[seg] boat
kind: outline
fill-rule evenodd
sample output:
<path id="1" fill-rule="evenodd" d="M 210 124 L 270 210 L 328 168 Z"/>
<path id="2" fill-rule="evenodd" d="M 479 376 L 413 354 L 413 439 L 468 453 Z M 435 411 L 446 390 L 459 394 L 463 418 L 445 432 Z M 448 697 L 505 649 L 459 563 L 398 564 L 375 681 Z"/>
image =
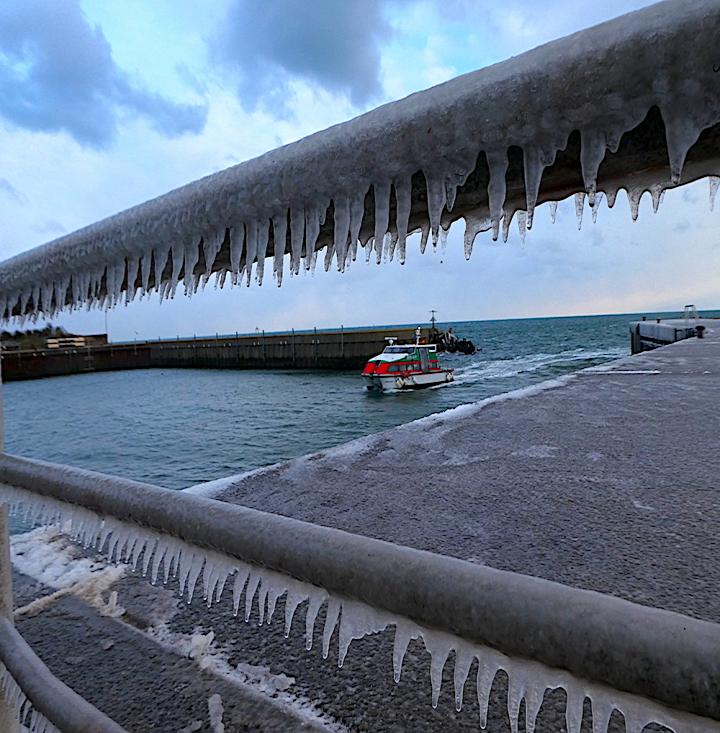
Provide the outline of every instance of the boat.
<path id="1" fill-rule="evenodd" d="M 438 353 L 436 344 L 420 343 L 420 334 L 416 333 L 415 343 L 405 344 L 398 344 L 396 338 L 392 337 L 387 338 L 388 343 L 383 352 L 369 359 L 362 373 L 368 390 L 381 391 L 400 391 L 420 389 L 444 384 L 453 381 L 453 369 L 439 367 Z"/>

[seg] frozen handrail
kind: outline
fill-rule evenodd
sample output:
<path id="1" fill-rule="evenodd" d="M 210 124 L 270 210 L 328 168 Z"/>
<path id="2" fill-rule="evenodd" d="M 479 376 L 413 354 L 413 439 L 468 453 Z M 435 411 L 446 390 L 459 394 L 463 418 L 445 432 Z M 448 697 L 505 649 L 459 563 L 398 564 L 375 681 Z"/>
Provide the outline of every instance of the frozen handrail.
<path id="1" fill-rule="evenodd" d="M 124 729 L 110 719 L 56 678 L 36 655 L 8 619 L 0 615 L 0 664 L 32 706 L 33 710 L 39 713 L 61 733 L 126 733 Z M 1 675 L 3 686 L 7 689 L 8 679 Z M 41 727 L 33 727 L 35 731 Z"/>
<path id="2" fill-rule="evenodd" d="M 650 191 L 656 208 L 666 188 L 720 172 L 720 81 L 716 31 L 720 24 L 720 0 L 667 0 L 413 95 L 193 183 L 15 257 L 0 265 L 0 317 L 48 314 L 65 307 L 114 303 L 154 289 L 164 298 L 173 294 L 179 281 L 192 293 L 213 273 L 250 282 L 254 262 L 257 279 L 261 282 L 266 258 L 272 257 L 275 276 L 281 282 L 285 253 L 289 253 L 291 273 L 314 266 L 318 250 L 324 247 L 326 268 L 335 259 L 340 270 L 355 257 L 358 242 L 374 250 L 379 263 L 387 251 L 404 259 L 406 233 L 423 229 L 422 250 L 430 235 L 435 241 L 454 219 L 466 219 L 466 255 L 479 231 L 507 229 L 515 213 L 522 232 L 531 226 L 535 204 L 576 194 L 579 214 L 587 200 L 595 208 L 603 192 L 611 206 L 620 187 L 627 189 L 634 217 L 644 191 Z"/>
<path id="3" fill-rule="evenodd" d="M 671 707 L 720 721 L 720 700 L 714 692 L 720 685 L 720 625 L 523 575 L 500 571 L 447 557 L 206 498 L 73 468 L 3 454 L 0 458 L 0 497 L 3 485 L 91 511 L 138 528 L 146 528 L 288 576 L 407 619 L 516 656 L 528 658 L 614 688 L 658 700 Z"/>

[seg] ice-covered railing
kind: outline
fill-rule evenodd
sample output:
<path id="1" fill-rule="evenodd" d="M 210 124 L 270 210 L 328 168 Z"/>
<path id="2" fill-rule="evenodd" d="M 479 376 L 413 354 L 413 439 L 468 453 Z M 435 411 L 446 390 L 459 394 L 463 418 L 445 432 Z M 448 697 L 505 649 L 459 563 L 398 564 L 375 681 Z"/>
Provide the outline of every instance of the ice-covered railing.
<path id="1" fill-rule="evenodd" d="M 491 230 L 496 238 L 516 219 L 522 233 L 531 227 L 536 204 L 575 195 L 579 219 L 587 201 L 595 218 L 602 197 L 612 206 L 620 187 L 627 190 L 635 217 L 642 194 L 649 191 L 656 208 L 666 188 L 720 173 L 720 56 L 717 33 L 720 22 L 720 0 L 668 0 L 543 46 L 499 64 L 460 77 L 198 181 L 0 264 L 0 316 L 50 314 L 61 308 L 111 304 L 156 290 L 162 298 L 173 295 L 179 282 L 191 294 L 215 273 L 219 283 L 261 280 L 269 257 L 279 285 L 288 259 L 291 274 L 313 267 L 321 248 L 326 268 L 334 261 L 341 270 L 356 257 L 358 243 L 366 248 L 366 257 L 404 259 L 407 233 L 422 230 L 421 247 L 442 238 L 453 220 L 465 218 L 467 256 L 479 231 Z M 712 178 L 711 193 L 717 191 L 718 178 Z"/>
<path id="2" fill-rule="evenodd" d="M 33 733 L 126 733 L 123 729 L 55 677 L 35 654 L 15 628 L 13 622 L 13 606 L 7 519 L 8 513 L 7 506 L 0 504 L 0 732 L 5 733 L 19 733 L 24 730 Z"/>
<path id="3" fill-rule="evenodd" d="M 103 550 L 111 560 L 128 562 L 152 580 L 176 578 L 179 590 L 189 601 L 200 591 L 210 607 L 226 591 L 232 595 L 235 612 L 249 619 L 256 603 L 260 626 L 272 618 L 279 600 L 284 600 L 285 630 L 290 635 L 299 607 L 305 611 L 304 632 L 310 649 L 320 608 L 326 604 L 322 651 L 327 657 L 336 630 L 340 666 L 353 639 L 395 627 L 394 676 L 400 682 L 404 655 L 411 639 L 422 638 L 431 658 L 432 703 L 437 705 L 444 666 L 454 655 L 455 704 L 460 711 L 469 673 L 477 661 L 476 691 L 483 723 L 493 680 L 500 669 L 508 674 L 508 711 L 513 731 L 517 731 L 521 700 L 525 700 L 526 730 L 533 731 L 546 689 L 562 687 L 566 691 L 568 733 L 579 733 L 586 697 L 592 702 L 594 733 L 604 733 L 613 710 L 622 711 L 628 731 L 640 731 L 647 723 L 658 722 L 679 733 L 720 731 L 720 701 L 716 693 L 720 683 L 720 626 L 596 593 L 571 588 L 537 578 L 499 571 L 458 560 L 189 494 L 53 464 L 5 455 L 0 456 L 0 500 L 40 521 L 56 523 L 84 546 Z"/>
<path id="4" fill-rule="evenodd" d="M 15 712 L 19 723 L 33 733 L 125 733 L 123 729 L 57 679 L 34 653 L 8 619 L 0 616 L 0 692 L 9 708 Z"/>

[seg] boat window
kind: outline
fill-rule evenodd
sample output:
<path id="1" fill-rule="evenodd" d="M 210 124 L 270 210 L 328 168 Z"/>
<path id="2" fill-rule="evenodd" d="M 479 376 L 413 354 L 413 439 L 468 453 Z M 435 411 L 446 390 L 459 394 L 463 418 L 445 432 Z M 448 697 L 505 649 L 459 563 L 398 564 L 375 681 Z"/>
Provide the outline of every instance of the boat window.
<path id="1" fill-rule="evenodd" d="M 383 353 L 388 353 L 401 354 L 408 353 L 408 348 L 400 346 L 386 346 Z"/>

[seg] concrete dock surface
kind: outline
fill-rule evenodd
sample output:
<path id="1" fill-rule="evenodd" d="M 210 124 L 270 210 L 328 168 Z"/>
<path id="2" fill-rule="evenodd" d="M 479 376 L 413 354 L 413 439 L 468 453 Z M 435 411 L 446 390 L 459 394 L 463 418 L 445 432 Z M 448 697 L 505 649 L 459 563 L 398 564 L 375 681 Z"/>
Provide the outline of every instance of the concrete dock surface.
<path id="1" fill-rule="evenodd" d="M 701 340 L 691 339 L 570 375 L 540 391 L 534 388 L 450 411 L 216 485 L 215 498 L 495 567 L 536 576 L 713 621 L 720 621 L 720 525 L 718 436 L 720 432 L 720 323 Z M 397 394 L 386 399 L 408 399 L 413 395 Z"/>
<path id="2" fill-rule="evenodd" d="M 195 488 L 219 499 L 621 597 L 716 622 L 720 621 L 720 582 L 717 436 L 720 428 L 720 327 L 711 327 L 703 340 L 692 339 L 571 375 L 560 380 L 470 405 L 243 476 Z M 335 667 L 337 638 L 333 639 L 328 661 L 321 658 L 322 611 L 312 652 L 306 651 L 302 634 L 304 612 L 298 611 L 289 640 L 284 638 L 282 600 L 270 625 L 259 631 L 255 614 L 248 625 L 233 617 L 228 597 L 208 611 L 199 598 L 190 607 L 129 573 L 114 585 L 125 613 L 117 619 L 99 615 L 93 606 L 70 596 L 48 605 L 37 618 L 21 619 L 17 626 L 54 672 L 132 731 L 214 730 L 203 714 L 209 694 L 217 688 L 227 711 L 224 731 L 298 729 L 369 731 L 478 731 L 473 670 L 468 679 L 464 709 L 456 713 L 452 691 L 452 659 L 447 663 L 439 708 L 430 706 L 429 658 L 421 643 L 412 642 L 399 685 L 392 680 L 392 633 L 386 632 L 354 642 L 342 669 Z M 247 685 L 234 685 L 181 653 L 154 645 L 158 628 L 178 638 L 215 632 L 209 651 L 241 674 Z M 564 692 L 547 693 L 536 730 L 546 733 L 565 731 Z M 506 680 L 501 672 L 495 680 L 487 731 L 510 731 L 505 704 Z M 298 711 L 308 704 L 319 718 L 310 725 Z M 119 641 L 101 654 L 94 647 L 109 637 Z M 81 663 L 67 663 L 67 656 L 86 647 Z M 624 731 L 622 717 L 615 714 L 609 730 Z M 593 728 L 586 700 L 583 732 Z M 412 399 L 412 395 L 398 394 L 385 399 Z"/>

